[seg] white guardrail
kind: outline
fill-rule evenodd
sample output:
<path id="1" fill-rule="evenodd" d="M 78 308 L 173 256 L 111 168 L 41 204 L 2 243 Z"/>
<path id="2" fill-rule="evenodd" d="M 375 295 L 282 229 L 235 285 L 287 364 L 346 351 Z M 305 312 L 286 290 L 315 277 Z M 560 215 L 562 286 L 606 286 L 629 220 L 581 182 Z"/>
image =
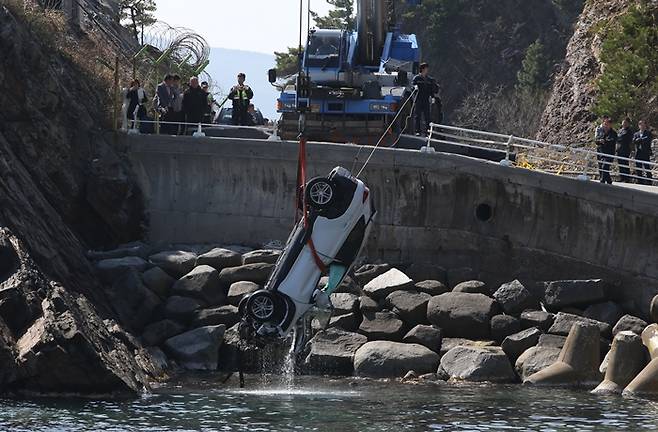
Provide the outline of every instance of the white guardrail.
<path id="1" fill-rule="evenodd" d="M 149 125 L 153 125 L 153 130 L 148 133 L 159 134 L 190 135 L 194 137 L 205 137 L 204 128 L 233 129 L 250 129 L 260 131 L 268 135 L 270 140 L 279 140 L 276 124 L 273 126 L 240 126 L 227 124 L 213 123 L 199 123 L 179 122 L 165 121 L 161 120 L 156 116 L 156 120 L 128 120 L 121 129 L 124 132 L 131 134 L 140 134 L 141 125 L 145 124 Z M 165 128 L 170 127 L 170 129 Z"/>
<path id="2" fill-rule="evenodd" d="M 559 145 L 507 135 L 458 127 L 431 123 L 427 140 L 427 146 L 431 147 L 433 143 L 440 143 L 478 149 L 490 150 L 495 149 L 506 153 L 506 158 L 500 162 L 502 165 L 519 167 L 558 175 L 575 177 L 581 180 L 589 180 L 595 176 L 599 176 L 601 171 L 607 172 L 615 179 L 620 179 L 619 165 L 628 166 L 630 172 L 623 176 L 629 179 L 633 179 L 640 183 L 651 184 L 646 177 L 647 171 L 652 171 L 654 181 L 658 176 L 658 163 L 643 161 L 638 161 L 645 167 L 639 167 L 635 159 L 601 153 L 582 147 L 574 147 Z M 606 158 L 603 163 L 609 165 L 610 169 L 599 169 L 599 158 Z M 510 157 L 511 153 L 515 155 L 514 161 Z"/>

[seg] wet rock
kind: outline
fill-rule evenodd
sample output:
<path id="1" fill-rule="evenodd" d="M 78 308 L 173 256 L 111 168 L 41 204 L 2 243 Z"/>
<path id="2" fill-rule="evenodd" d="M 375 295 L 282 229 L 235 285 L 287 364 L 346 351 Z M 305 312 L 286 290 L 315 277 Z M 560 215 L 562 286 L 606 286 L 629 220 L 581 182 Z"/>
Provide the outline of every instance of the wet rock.
<path id="1" fill-rule="evenodd" d="M 549 333 L 560 335 L 568 335 L 572 327 L 576 323 L 585 323 L 597 326 L 600 332 L 601 336 L 605 337 L 610 335 L 611 329 L 610 325 L 606 323 L 575 315 L 559 312 L 556 316 L 554 323 L 549 329 Z"/>
<path id="2" fill-rule="evenodd" d="M 281 254 L 282 250 L 268 249 L 263 249 L 261 250 L 256 250 L 246 253 L 242 256 L 244 264 L 263 263 L 275 264 Z"/>
<path id="3" fill-rule="evenodd" d="M 221 305 L 226 303 L 226 296 L 221 284 L 218 272 L 212 267 L 205 265 L 200 265 L 175 282 L 172 289 L 173 293 L 177 295 L 194 298 L 207 305 Z"/>
<path id="4" fill-rule="evenodd" d="M 244 296 L 252 293 L 262 288 L 261 286 L 253 282 L 245 281 L 239 281 L 241 282 L 236 282 L 230 285 L 230 287 L 228 291 L 227 300 L 230 305 L 238 306 L 239 302 Z"/>
<path id="5" fill-rule="evenodd" d="M 623 390 L 642 370 L 645 366 L 648 352 L 641 339 L 637 334 L 629 331 L 622 331 L 617 333 L 612 343 L 612 347 L 608 356 L 608 364 L 606 369 L 604 381 L 600 383 L 591 393 L 600 394 L 613 393 L 620 394 Z"/>
<path id="6" fill-rule="evenodd" d="M 248 264 L 236 267 L 231 267 L 222 269 L 219 275 L 222 285 L 228 287 L 235 282 L 244 281 L 250 281 L 261 285 L 265 283 L 267 280 L 274 267 L 272 264 L 262 263 L 255 263 L 253 264 Z"/>
<path id="7" fill-rule="evenodd" d="M 427 308 L 428 320 L 433 324 L 441 328 L 444 332 L 444 336 L 451 337 L 462 337 L 472 339 L 487 339 L 490 335 L 490 321 L 497 309 L 493 299 L 481 294 L 459 293 L 451 292 L 432 297 L 429 302 Z"/>
<path id="8" fill-rule="evenodd" d="M 435 280 L 423 280 L 425 281 L 417 282 L 414 286 L 416 291 L 426 293 L 432 296 L 439 295 L 450 291 L 447 286 L 443 283 L 439 281 Z"/>
<path id="9" fill-rule="evenodd" d="M 562 347 L 548 346 L 543 346 L 537 345 L 526 350 L 519 356 L 515 363 L 515 370 L 523 382 L 532 375 L 550 366 L 556 362 L 559 356 Z"/>
<path id="10" fill-rule="evenodd" d="M 498 347 L 487 347 L 460 346 L 453 348 L 441 357 L 439 374 L 446 374 L 451 380 L 460 381 L 488 382 L 507 383 L 516 382 L 517 378 L 507 357 L 503 351 Z"/>
<path id="11" fill-rule="evenodd" d="M 365 344 L 358 349 L 354 356 L 354 370 L 356 375 L 371 377 L 402 377 L 408 370 L 414 370 L 418 374 L 430 373 L 435 371 L 439 362 L 438 354 L 421 345 L 384 341 L 372 341 Z"/>
<path id="12" fill-rule="evenodd" d="M 428 280 L 435 280 L 445 284 L 446 280 L 446 269 L 438 265 L 423 263 L 414 263 L 409 266 L 405 272 L 412 280 L 416 282 Z"/>
<path id="13" fill-rule="evenodd" d="M 555 281 L 547 283 L 544 298 L 547 307 L 553 310 L 558 310 L 570 306 L 574 306 L 589 305 L 602 302 L 606 300 L 605 285 L 601 279 L 594 279 L 592 280 L 569 280 Z"/>
<path id="14" fill-rule="evenodd" d="M 520 320 L 517 318 L 510 315 L 494 315 L 491 320 L 491 338 L 500 344 L 507 336 L 517 333 L 521 330 Z"/>
<path id="15" fill-rule="evenodd" d="M 647 322 L 637 317 L 627 314 L 620 318 L 618 322 L 614 326 L 612 332 L 614 336 L 620 332 L 625 331 L 630 331 L 638 335 L 641 335 L 644 329 L 648 326 Z"/>
<path id="16" fill-rule="evenodd" d="M 240 267 L 243 263 L 242 255 L 232 250 L 221 248 L 215 248 L 199 256 L 196 261 L 196 265 L 207 265 L 212 267 L 219 271 L 223 270 L 224 268 L 235 267 Z"/>
<path id="17" fill-rule="evenodd" d="M 126 273 L 130 271 L 142 272 L 150 265 L 143 259 L 139 257 L 125 257 L 123 258 L 117 258 L 107 259 L 97 262 L 95 266 L 100 278 L 107 283 L 112 282 Z"/>
<path id="18" fill-rule="evenodd" d="M 361 286 L 364 286 L 378 276 L 383 274 L 392 268 L 389 264 L 367 264 L 362 266 L 355 271 L 355 275 L 357 283 Z"/>
<path id="19" fill-rule="evenodd" d="M 243 342 L 239 334 L 238 325 L 236 324 L 225 331 L 223 342 L 219 347 L 218 364 L 218 370 L 229 372 L 236 372 L 240 370 L 246 373 L 255 373 L 260 372 L 261 367 L 259 354 L 262 350 L 252 345 L 248 345 Z"/>
<path id="20" fill-rule="evenodd" d="M 415 371 L 411 370 L 407 372 L 402 379 L 402 383 L 403 382 L 413 381 L 418 379 L 418 375 Z"/>
<path id="21" fill-rule="evenodd" d="M 488 295 L 489 294 L 489 290 L 485 283 L 481 281 L 475 280 L 470 280 L 472 281 L 467 281 L 459 283 L 454 287 L 452 291 L 455 292 L 472 293 L 476 293 Z"/>
<path id="22" fill-rule="evenodd" d="M 408 332 L 403 338 L 403 343 L 412 343 L 422 345 L 437 353 L 439 353 L 441 349 L 442 339 L 442 334 L 441 329 L 427 325 L 417 325 Z"/>
<path id="23" fill-rule="evenodd" d="M 407 290 L 413 286 L 413 281 L 406 275 L 397 269 L 393 268 L 378 276 L 366 284 L 363 289 L 367 295 L 375 299 L 383 299 L 394 291 L 403 290 Z"/>
<path id="24" fill-rule="evenodd" d="M 515 363 L 519 356 L 528 349 L 536 345 L 538 342 L 541 332 L 536 328 L 530 328 L 509 336 L 504 339 L 501 345 L 502 349 L 509 358 L 512 363 Z"/>
<path id="25" fill-rule="evenodd" d="M 137 331 L 141 331 L 146 324 L 150 322 L 156 310 L 161 303 L 160 298 L 153 292 L 144 285 L 140 276 L 135 270 L 132 270 L 119 276 L 111 287 L 105 289 L 106 294 L 111 304 L 118 316 L 121 322 L 132 330 Z"/>
<path id="26" fill-rule="evenodd" d="M 310 341 L 310 350 L 305 360 L 305 366 L 311 373 L 348 376 L 353 374 L 354 367 L 353 361 L 355 352 L 363 345 L 367 342 L 367 337 L 357 333 L 348 332 L 335 328 L 331 328 L 317 333 Z"/>
<path id="27" fill-rule="evenodd" d="M 180 334 L 185 330 L 184 326 L 170 319 L 160 320 L 145 327 L 141 337 L 145 346 L 152 346 L 159 345 L 169 338 Z"/>
<path id="28" fill-rule="evenodd" d="M 150 262 L 160 267 L 170 275 L 177 279 L 190 272 L 194 268 L 197 258 L 196 254 L 187 251 L 177 250 L 172 251 L 162 251 L 149 257 Z"/>
<path id="29" fill-rule="evenodd" d="M 355 312 L 339 315 L 331 317 L 329 323 L 329 327 L 337 327 L 346 331 L 353 332 L 357 330 L 362 323 L 362 319 L 361 315 Z"/>
<path id="30" fill-rule="evenodd" d="M 167 298 L 170 294 L 171 288 L 175 282 L 175 279 L 170 276 L 163 270 L 159 267 L 153 267 L 145 271 L 142 275 L 142 280 L 148 288 L 161 298 Z"/>
<path id="31" fill-rule="evenodd" d="M 462 282 L 472 280 L 477 280 L 477 275 L 475 271 L 471 268 L 467 267 L 463 267 L 457 268 L 448 269 L 446 273 L 447 285 L 452 288 L 453 288 Z"/>
<path id="32" fill-rule="evenodd" d="M 194 315 L 195 311 L 201 308 L 201 304 L 196 300 L 188 297 L 176 296 L 171 296 L 166 301 L 163 308 L 163 317 L 186 323 L 190 322 Z"/>
<path id="33" fill-rule="evenodd" d="M 182 367 L 192 370 L 217 370 L 219 348 L 222 343 L 225 330 L 225 325 L 217 325 L 215 326 L 206 326 L 195 329 L 173 337 L 166 340 L 164 345 L 165 349 Z"/>
<path id="34" fill-rule="evenodd" d="M 371 298 L 367 296 L 361 296 L 359 299 L 359 305 L 360 311 L 364 314 L 377 312 L 382 310 L 382 306 L 378 302 Z"/>
<path id="35" fill-rule="evenodd" d="M 441 347 L 439 354 L 441 358 L 444 355 L 453 348 L 460 346 L 477 347 L 481 348 L 495 346 L 495 341 L 477 341 L 461 338 L 449 338 L 443 337 Z"/>
<path id="36" fill-rule="evenodd" d="M 226 305 L 218 307 L 198 310 L 194 312 L 192 320 L 192 325 L 197 327 L 222 324 L 229 328 L 238 323 L 240 319 L 238 311 L 238 308 L 232 305 Z"/>
<path id="37" fill-rule="evenodd" d="M 624 314 L 620 306 L 613 302 L 609 301 L 608 302 L 600 303 L 592 305 L 586 308 L 583 313 L 584 317 L 607 323 L 611 326 L 614 326 Z"/>
<path id="38" fill-rule="evenodd" d="M 522 312 L 520 316 L 521 324 L 522 329 L 536 327 L 545 332 L 548 331 L 554 322 L 555 318 L 555 315 L 551 313 L 539 310 L 527 310 Z"/>
<path id="39" fill-rule="evenodd" d="M 377 312 L 373 314 L 367 314 L 363 316 L 363 320 L 360 325 L 358 331 L 370 340 L 376 340 L 399 341 L 402 339 L 404 324 L 393 312 Z"/>
<path id="40" fill-rule="evenodd" d="M 517 280 L 501 285 L 499 289 L 493 294 L 493 296 L 507 314 L 519 314 L 525 310 L 535 308 L 538 306 L 538 302 L 534 298 L 530 292 Z"/>
<path id="41" fill-rule="evenodd" d="M 395 291 L 386 297 L 385 301 L 385 305 L 394 312 L 406 323 L 410 325 L 422 324 L 427 322 L 427 305 L 431 297 L 428 293 L 420 293 L 416 291 Z"/>
<path id="42" fill-rule="evenodd" d="M 339 315 L 347 314 L 358 311 L 359 307 L 359 299 L 356 295 L 348 293 L 335 293 L 331 294 L 330 298 L 334 308 L 334 314 Z"/>

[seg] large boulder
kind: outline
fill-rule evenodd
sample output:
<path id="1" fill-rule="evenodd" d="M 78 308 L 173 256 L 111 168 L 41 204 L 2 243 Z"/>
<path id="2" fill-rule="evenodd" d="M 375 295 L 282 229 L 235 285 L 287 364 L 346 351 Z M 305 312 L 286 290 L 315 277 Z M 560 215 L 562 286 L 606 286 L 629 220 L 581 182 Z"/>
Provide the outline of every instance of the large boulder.
<path id="1" fill-rule="evenodd" d="M 330 297 L 332 304 L 334 308 L 334 314 L 339 315 L 352 313 L 358 311 L 359 307 L 359 298 L 357 295 L 349 293 L 333 293 Z"/>
<path id="2" fill-rule="evenodd" d="M 366 294 L 376 299 L 383 299 L 393 292 L 400 290 L 407 290 L 413 286 L 413 281 L 405 274 L 396 268 L 392 268 L 386 272 L 376 277 L 365 285 L 363 289 Z"/>
<path id="3" fill-rule="evenodd" d="M 492 295 L 501 306 L 505 313 L 510 314 L 517 315 L 527 309 L 537 308 L 538 304 L 537 300 L 532 295 L 518 280 L 514 280 L 514 281 L 501 285 L 500 288 Z"/>
<path id="4" fill-rule="evenodd" d="M 366 336 L 356 333 L 348 332 L 335 328 L 331 328 L 324 331 L 319 332 L 309 341 L 310 350 L 305 360 L 304 365 L 310 372 L 320 374 L 342 375 L 347 376 L 352 374 L 354 369 L 354 355 L 357 350 L 368 341 Z"/>
<path id="5" fill-rule="evenodd" d="M 254 263 L 252 264 L 248 264 L 236 267 L 230 267 L 222 269 L 219 276 L 223 286 L 228 287 L 235 282 L 244 281 L 248 281 L 263 285 L 267 280 L 274 267 L 274 264 L 262 263 Z"/>
<path id="6" fill-rule="evenodd" d="M 506 337 L 519 332 L 521 328 L 520 320 L 513 316 L 500 314 L 492 317 L 491 322 L 491 338 L 500 344 Z"/>
<path id="7" fill-rule="evenodd" d="M 441 348 L 439 352 L 440 358 L 444 355 L 449 351 L 454 348 L 460 346 L 477 347 L 479 348 L 496 346 L 494 341 L 477 341 L 461 338 L 451 338 L 443 337 L 442 339 Z"/>
<path id="8" fill-rule="evenodd" d="M 383 307 L 380 303 L 370 297 L 366 296 L 361 296 L 359 299 L 359 307 L 360 311 L 364 314 L 368 313 L 372 313 L 382 311 Z"/>
<path id="9" fill-rule="evenodd" d="M 523 352 L 537 344 L 541 333 L 538 328 L 530 328 L 506 337 L 500 346 L 507 355 L 513 364 Z"/>
<path id="10" fill-rule="evenodd" d="M 556 316 L 554 323 L 549 329 L 549 333 L 560 335 L 568 335 L 572 327 L 576 323 L 584 323 L 597 326 L 602 337 L 609 337 L 611 332 L 611 328 L 609 324 L 580 316 L 561 312 L 559 312 Z"/>
<path id="11" fill-rule="evenodd" d="M 419 375 L 436 371 L 439 361 L 439 355 L 422 345 L 401 343 L 386 341 L 373 341 L 365 344 L 358 349 L 354 356 L 354 370 L 356 375 L 371 377 L 401 377 L 411 370 L 415 371 Z"/>
<path id="12" fill-rule="evenodd" d="M 168 318 L 185 323 L 191 321 L 194 315 L 194 312 L 202 307 L 200 303 L 196 300 L 188 297 L 176 296 L 172 296 L 168 298 L 163 307 L 162 314 L 165 318 Z"/>
<path id="13" fill-rule="evenodd" d="M 365 314 L 358 330 L 362 334 L 366 336 L 370 341 L 377 340 L 400 341 L 403 335 L 404 324 L 393 312 L 377 312 L 373 314 Z"/>
<path id="14" fill-rule="evenodd" d="M 411 325 L 421 324 L 427 322 L 427 305 L 431 297 L 429 294 L 412 291 L 394 291 L 386 297 L 385 304 L 388 308 L 396 313 L 406 324 Z"/>
<path id="15" fill-rule="evenodd" d="M 360 286 L 364 286 L 372 280 L 378 276 L 386 272 L 392 268 L 389 264 L 367 264 L 358 268 L 355 272 L 356 281 Z"/>
<path id="16" fill-rule="evenodd" d="M 613 302 L 609 301 L 607 302 L 599 303 L 591 305 L 584 310 L 583 315 L 584 317 L 607 323 L 611 326 L 614 326 L 624 314 L 620 306 Z"/>
<path id="17" fill-rule="evenodd" d="M 256 250 L 243 254 L 242 258 L 244 264 L 260 263 L 264 263 L 275 264 L 282 252 L 281 250 L 271 249 L 262 249 L 260 250 Z"/>
<path id="18" fill-rule="evenodd" d="M 207 305 L 220 305 L 226 303 L 226 295 L 221 285 L 218 271 L 210 266 L 204 265 L 200 265 L 178 280 L 173 286 L 172 290 L 174 294 L 194 298 Z"/>
<path id="19" fill-rule="evenodd" d="M 169 338 L 177 335 L 181 333 L 185 330 L 184 326 L 179 323 L 169 319 L 165 319 L 150 324 L 145 327 L 141 337 L 145 346 L 152 346 L 159 345 Z"/>
<path id="20" fill-rule="evenodd" d="M 150 262 L 157 266 L 161 267 L 165 271 L 173 277 L 177 279 L 190 272 L 194 268 L 197 259 L 197 255 L 188 251 L 175 250 L 171 251 L 162 251 L 149 257 Z"/>
<path id="21" fill-rule="evenodd" d="M 523 382 L 532 375 L 550 366 L 557 361 L 562 347 L 558 347 L 547 345 L 539 345 L 527 349 L 518 357 L 515 363 L 515 370 Z"/>
<path id="22" fill-rule="evenodd" d="M 225 268 L 232 267 L 237 267 L 242 265 L 242 255 L 229 249 L 219 248 L 215 248 L 199 256 L 196 261 L 196 265 L 207 265 L 212 267 L 219 271 Z"/>
<path id="23" fill-rule="evenodd" d="M 412 343 L 422 345 L 437 353 L 440 353 L 442 342 L 442 334 L 441 329 L 433 326 L 425 325 L 420 324 L 411 329 L 403 338 L 403 343 Z"/>
<path id="24" fill-rule="evenodd" d="M 446 337 L 461 337 L 471 339 L 487 339 L 490 335 L 490 321 L 497 309 L 494 300 L 482 294 L 459 293 L 451 292 L 432 297 L 429 302 L 427 308 L 428 319 L 430 323 L 442 328 Z"/>
<path id="25" fill-rule="evenodd" d="M 172 287 L 176 280 L 170 276 L 163 270 L 157 266 L 145 271 L 142 275 L 142 280 L 147 287 L 161 298 L 165 298 L 169 296 Z"/>
<path id="26" fill-rule="evenodd" d="M 485 294 L 489 294 L 489 289 L 485 283 L 481 281 L 475 280 L 467 281 L 458 283 L 452 290 L 453 292 L 474 293 Z"/>
<path id="27" fill-rule="evenodd" d="M 436 296 L 450 291 L 450 289 L 443 283 L 439 281 L 435 280 L 426 280 L 415 283 L 414 287 L 416 291 L 426 293 L 432 296 Z"/>
<path id="28" fill-rule="evenodd" d="M 252 293 L 262 288 L 261 286 L 253 282 L 246 281 L 234 282 L 236 283 L 231 284 L 228 291 L 227 300 L 230 305 L 238 306 L 240 301 L 244 296 Z"/>
<path id="29" fill-rule="evenodd" d="M 405 273 L 415 282 L 427 280 L 436 280 L 445 284 L 446 280 L 446 269 L 438 265 L 426 263 L 413 263 L 406 269 Z"/>
<path id="30" fill-rule="evenodd" d="M 605 283 L 600 279 L 595 279 L 591 280 L 565 280 L 548 282 L 545 289 L 544 298 L 546 306 L 552 310 L 559 310 L 565 307 L 572 306 L 579 306 L 595 304 L 606 300 L 606 291 Z"/>
<path id="31" fill-rule="evenodd" d="M 218 355 L 225 331 L 225 325 L 218 325 L 214 326 L 206 326 L 195 329 L 173 337 L 166 340 L 164 346 L 166 351 L 184 368 L 194 370 L 216 370 L 218 363 Z"/>
<path id="32" fill-rule="evenodd" d="M 527 310 L 522 312 L 520 316 L 522 330 L 527 328 L 536 327 L 545 332 L 548 331 L 554 322 L 555 318 L 554 314 L 545 311 L 537 310 Z"/>
<path id="33" fill-rule="evenodd" d="M 339 315 L 335 315 L 331 317 L 329 322 L 328 327 L 336 327 L 349 332 L 353 332 L 358 330 L 362 322 L 362 315 L 356 312 L 352 312 L 345 314 Z"/>
<path id="34" fill-rule="evenodd" d="M 222 324 L 229 328 L 238 323 L 240 319 L 237 307 L 232 305 L 223 306 L 205 309 L 202 309 L 194 311 L 192 319 L 192 325 L 198 327 L 212 325 L 218 325 Z"/>
<path id="35" fill-rule="evenodd" d="M 518 381 L 512 367 L 505 353 L 498 347 L 457 346 L 449 351 L 441 357 L 439 374 L 448 376 L 450 380 L 459 381 L 509 383 Z"/>
<path id="36" fill-rule="evenodd" d="M 131 256 L 129 257 L 104 259 L 96 263 L 95 267 L 101 279 L 107 283 L 109 283 L 115 280 L 123 274 L 130 271 L 139 272 L 137 273 L 144 271 L 150 264 L 140 257 Z"/>
<path id="37" fill-rule="evenodd" d="M 136 270 L 130 270 L 117 278 L 111 287 L 106 288 L 105 292 L 122 324 L 134 331 L 141 331 L 146 324 L 150 322 L 156 310 L 161 303 L 160 298 L 143 284 L 142 280 L 139 274 Z"/>
<path id="38" fill-rule="evenodd" d="M 612 332 L 614 336 L 620 332 L 625 331 L 630 331 L 640 336 L 644 330 L 648 325 L 646 321 L 634 316 L 626 314 L 627 315 L 622 316 L 614 326 Z"/>

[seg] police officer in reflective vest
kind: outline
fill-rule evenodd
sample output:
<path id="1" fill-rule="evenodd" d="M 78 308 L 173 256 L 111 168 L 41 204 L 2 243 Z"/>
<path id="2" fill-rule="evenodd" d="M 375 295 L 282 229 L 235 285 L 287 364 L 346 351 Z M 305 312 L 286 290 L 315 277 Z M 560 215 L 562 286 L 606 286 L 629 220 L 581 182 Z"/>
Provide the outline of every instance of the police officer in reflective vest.
<path id="1" fill-rule="evenodd" d="M 247 126 L 252 125 L 253 121 L 248 111 L 250 101 L 253 97 L 253 92 L 250 87 L 244 84 L 246 76 L 244 73 L 239 73 L 237 77 L 238 81 L 238 85 L 232 87 L 228 97 L 233 101 L 232 120 L 234 125 Z"/>

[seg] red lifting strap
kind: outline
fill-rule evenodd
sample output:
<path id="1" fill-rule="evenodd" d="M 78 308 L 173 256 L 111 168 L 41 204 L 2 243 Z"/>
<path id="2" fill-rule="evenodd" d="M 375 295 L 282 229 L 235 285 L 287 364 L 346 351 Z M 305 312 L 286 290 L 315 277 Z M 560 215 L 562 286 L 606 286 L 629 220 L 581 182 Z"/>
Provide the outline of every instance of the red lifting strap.
<path id="1" fill-rule="evenodd" d="M 307 215 L 307 205 L 305 197 L 306 177 L 306 139 L 300 136 L 297 173 L 297 187 L 295 209 L 296 209 L 295 222 L 299 222 L 299 212 L 297 209 L 298 203 L 302 202 L 302 208 L 301 210 L 305 228 L 308 229 L 309 227 Z M 318 253 L 316 249 L 311 236 L 309 236 L 308 242 L 307 242 L 314 260 L 319 269 L 324 273 L 328 270 Z"/>

